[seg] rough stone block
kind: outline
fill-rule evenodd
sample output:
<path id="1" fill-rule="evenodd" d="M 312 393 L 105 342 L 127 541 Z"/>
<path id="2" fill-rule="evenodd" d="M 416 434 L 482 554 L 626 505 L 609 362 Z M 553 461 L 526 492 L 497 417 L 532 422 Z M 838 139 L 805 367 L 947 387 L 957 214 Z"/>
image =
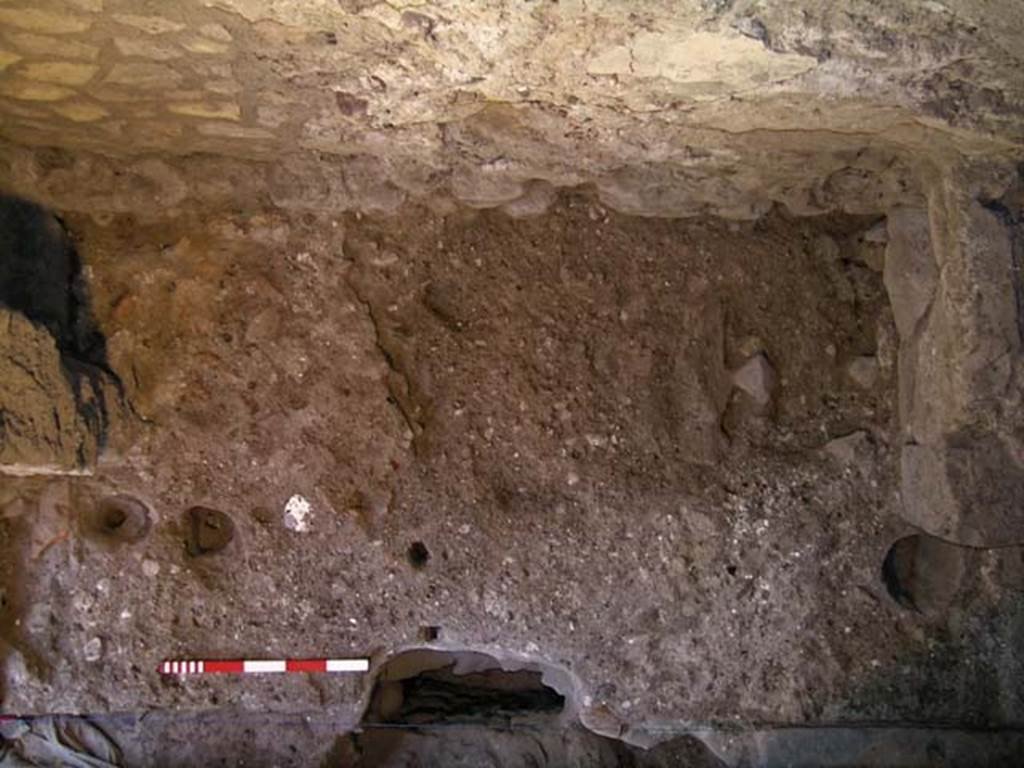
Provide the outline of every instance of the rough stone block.
<path id="1" fill-rule="evenodd" d="M 210 92 L 222 96 L 234 96 L 242 92 L 243 86 L 235 80 L 227 79 L 224 80 L 212 81 L 205 84 L 205 89 Z"/>
<path id="2" fill-rule="evenodd" d="M 183 41 L 183 47 L 191 53 L 202 55 L 221 55 L 230 51 L 230 46 L 223 43 L 199 37 L 195 37 Z"/>
<path id="3" fill-rule="evenodd" d="M 74 95 L 75 91 L 57 85 L 16 80 L 0 82 L 0 94 L 16 99 L 27 101 L 58 101 Z"/>
<path id="4" fill-rule="evenodd" d="M 0 71 L 2 71 L 12 64 L 22 59 L 21 55 L 6 51 L 0 51 Z"/>
<path id="5" fill-rule="evenodd" d="M 157 61 L 166 61 L 180 58 L 183 54 L 179 49 L 172 45 L 153 41 L 145 38 L 117 37 L 114 41 L 115 45 L 120 53 L 125 56 L 131 56 L 145 58 Z"/>
<path id="6" fill-rule="evenodd" d="M 94 76 L 99 68 L 95 65 L 82 63 L 59 61 L 41 62 L 30 63 L 21 68 L 20 74 L 28 79 L 68 86 L 79 86 L 88 83 Z"/>
<path id="7" fill-rule="evenodd" d="M 106 83 L 146 88 L 173 87 L 181 83 L 182 77 L 177 71 L 163 64 L 149 63 L 115 63 L 104 80 Z"/>
<path id="8" fill-rule="evenodd" d="M 85 102 L 74 102 L 57 104 L 52 107 L 54 112 L 75 122 L 93 122 L 109 116 L 109 112 L 99 105 Z"/>
<path id="9" fill-rule="evenodd" d="M 268 168 L 267 186 L 272 202 L 277 206 L 286 209 L 348 210 L 353 204 L 352 197 L 344 181 L 341 169 L 330 165 L 304 162 L 292 158 L 282 160 Z"/>
<path id="10" fill-rule="evenodd" d="M 120 24 L 132 27 L 146 33 L 156 35 L 180 31 L 186 28 L 185 24 L 162 17 L 130 14 L 113 14 L 113 19 Z"/>
<path id="11" fill-rule="evenodd" d="M 200 34 L 211 39 L 223 42 L 231 42 L 233 39 L 229 31 L 223 26 L 217 23 L 208 23 L 202 25 L 199 29 Z"/>
<path id="12" fill-rule="evenodd" d="M 225 120 L 239 120 L 241 116 L 239 104 L 231 102 L 208 103 L 196 102 L 181 102 L 169 104 L 168 109 L 172 113 L 194 117 Z"/>
<path id="13" fill-rule="evenodd" d="M 900 339 L 910 339 L 913 335 L 917 324 L 926 313 L 934 298 L 938 277 L 938 271 L 932 249 L 928 212 L 922 210 L 899 208 L 889 212 L 887 224 L 888 240 L 885 260 L 884 279 Z"/>
<path id="14" fill-rule="evenodd" d="M 993 214 L 957 188 L 943 186 L 935 191 L 927 225 L 921 212 L 899 210 L 890 216 L 885 279 L 901 340 L 899 356 L 899 408 L 905 441 L 900 460 L 904 517 L 930 534 L 972 546 L 995 546 L 1024 540 L 1020 533 L 1024 519 L 1024 467 L 1021 462 L 1020 425 L 1012 372 L 1019 348 L 1009 233 Z"/>
<path id="15" fill-rule="evenodd" d="M 825 444 L 823 448 L 824 452 L 835 459 L 841 464 L 847 466 L 858 466 L 865 468 L 869 466 L 874 457 L 874 449 L 869 434 L 863 430 L 859 430 L 852 433 L 834 439 Z"/>
<path id="16" fill-rule="evenodd" d="M 25 106 L 15 101 L 0 100 L 0 107 L 5 113 L 29 120 L 40 119 L 46 119 L 47 113 L 43 110 Z"/>
<path id="17" fill-rule="evenodd" d="M 512 202 L 523 195 L 524 188 L 521 182 L 496 169 L 478 168 L 463 168 L 454 173 L 451 180 L 451 191 L 454 197 L 468 206 L 482 208 L 489 208 Z"/>
<path id="18" fill-rule="evenodd" d="M 274 138 L 274 134 L 264 129 L 222 122 L 201 123 L 198 127 L 199 133 L 208 136 L 224 137 L 248 140 L 265 140 Z"/>
<path id="19" fill-rule="evenodd" d="M 543 181 L 535 181 L 528 184 L 522 196 L 504 205 L 501 209 L 509 215 L 516 218 L 540 215 L 547 211 L 556 198 L 556 189 L 550 184 Z"/>
<path id="20" fill-rule="evenodd" d="M 53 12 L 31 8 L 8 7 L 0 9 L 0 24 L 4 24 L 29 31 L 51 34 L 67 34 L 87 31 L 92 25 L 92 19 L 78 15 Z"/>
<path id="21" fill-rule="evenodd" d="M 64 58 L 95 60 L 99 54 L 99 48 L 95 46 L 69 39 L 54 37 L 26 32 L 11 32 L 6 35 L 8 41 L 20 50 L 27 53 L 48 56 L 57 56 Z"/>
<path id="22" fill-rule="evenodd" d="M 956 543 L 980 547 L 1008 546 L 1024 542 L 1024 466 L 1013 454 L 1012 441 L 1006 437 L 969 430 L 952 435 L 938 446 L 905 445 L 901 455 L 902 489 L 904 518 L 931 534 Z"/>

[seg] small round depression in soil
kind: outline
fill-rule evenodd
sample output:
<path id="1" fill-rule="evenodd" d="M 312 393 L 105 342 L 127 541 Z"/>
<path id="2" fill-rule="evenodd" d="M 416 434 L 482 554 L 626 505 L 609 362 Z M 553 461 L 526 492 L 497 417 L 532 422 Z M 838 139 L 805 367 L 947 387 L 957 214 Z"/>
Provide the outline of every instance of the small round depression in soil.
<path id="1" fill-rule="evenodd" d="M 192 556 L 197 556 L 213 554 L 224 550 L 234 537 L 235 527 L 231 518 L 222 511 L 202 506 L 195 506 L 186 511 L 187 534 L 186 543 L 188 553 Z"/>
<path id="2" fill-rule="evenodd" d="M 425 567 L 430 559 L 430 552 L 424 543 L 420 541 L 415 541 L 409 547 L 407 551 L 407 557 L 410 564 L 414 569 L 421 569 Z"/>
<path id="3" fill-rule="evenodd" d="M 964 548 L 925 534 L 914 534 L 900 539 L 893 543 L 884 559 L 881 570 L 882 580 L 891 598 L 904 608 L 926 613 L 943 607 L 953 599 L 959 587 L 964 567 Z"/>
<path id="4" fill-rule="evenodd" d="M 109 541 L 124 543 L 133 543 L 142 540 L 149 533 L 152 524 L 148 507 L 138 499 L 125 495 L 114 495 L 103 498 L 95 509 L 91 525 L 93 531 Z"/>

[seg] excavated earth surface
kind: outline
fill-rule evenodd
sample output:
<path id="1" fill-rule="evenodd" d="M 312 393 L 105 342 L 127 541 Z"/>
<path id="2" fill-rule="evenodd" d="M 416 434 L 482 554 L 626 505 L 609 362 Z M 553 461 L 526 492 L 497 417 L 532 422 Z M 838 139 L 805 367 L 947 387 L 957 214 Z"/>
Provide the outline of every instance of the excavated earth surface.
<path id="1" fill-rule="evenodd" d="M 896 333 L 878 269 L 883 248 L 864 234 L 878 229 L 872 217 L 795 219 L 778 210 L 754 223 L 640 219 L 610 212 L 587 195 L 570 195 L 543 216 L 518 220 L 492 211 L 437 216 L 419 209 L 397 218 L 237 216 L 147 226 L 123 215 L 99 226 L 83 216 L 67 218 L 90 273 L 93 307 L 124 385 L 123 429 L 88 478 L 28 478 L 3 486 L 6 605 L 5 707 L 14 712 L 96 712 L 234 706 L 261 711 L 334 711 L 341 722 L 356 722 L 366 692 L 359 678 L 173 679 L 154 674 L 162 659 L 384 654 L 422 641 L 423 627 L 436 628 L 436 646 L 485 650 L 501 658 L 538 660 L 572 671 L 577 701 L 599 728 L 617 735 L 630 724 L 818 723 L 908 720 L 978 727 L 1021 720 L 1021 605 L 1008 598 L 1024 585 L 1024 563 L 1017 549 L 978 551 L 940 601 L 956 607 L 933 616 L 901 607 L 886 590 L 880 567 L 890 543 L 909 528 L 899 517 L 892 444 Z M 136 497 L 151 509 L 152 531 L 140 541 L 122 541 L 97 523 L 95 509 L 115 493 Z M 197 504 L 221 510 L 234 521 L 234 537 L 224 550 L 190 557 L 187 510 Z M 734 385 L 730 372 L 762 353 L 776 370 L 777 393 L 765 407 Z M 305 531 L 288 530 L 282 510 L 294 494 L 311 503 Z M 873 379 L 857 381 L 851 373 L 865 359 L 877 367 Z M 419 542 L 427 561 L 410 557 Z"/>
<path id="2" fill-rule="evenodd" d="M 793 3 L 734 1 L 396 3 L 271 0 L 0 0 L 0 712 L 0 765 L 692 765 L 1018 765 L 1024 744 L 1024 13 L 1017 1 Z M 368 675 L 160 675 L 164 659 L 369 657 Z"/>

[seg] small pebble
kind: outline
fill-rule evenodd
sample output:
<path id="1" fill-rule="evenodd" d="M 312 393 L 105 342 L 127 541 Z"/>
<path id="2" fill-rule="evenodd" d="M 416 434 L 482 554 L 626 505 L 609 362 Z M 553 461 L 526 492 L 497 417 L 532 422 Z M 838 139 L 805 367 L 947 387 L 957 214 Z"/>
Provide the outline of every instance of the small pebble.
<path id="1" fill-rule="evenodd" d="M 879 367 L 877 359 L 873 356 L 860 356 L 851 361 L 847 367 L 846 372 L 850 379 L 859 387 L 866 390 L 873 388 L 878 379 Z"/>
<path id="2" fill-rule="evenodd" d="M 85 645 L 83 651 L 83 655 L 86 661 L 93 662 L 100 660 L 103 654 L 103 641 L 98 637 L 93 637 Z"/>
<path id="3" fill-rule="evenodd" d="M 771 364 L 764 354 L 760 353 L 753 356 L 748 360 L 733 373 L 733 382 L 735 386 L 749 395 L 757 405 L 764 407 L 770 403 L 776 386 L 776 374 Z"/>

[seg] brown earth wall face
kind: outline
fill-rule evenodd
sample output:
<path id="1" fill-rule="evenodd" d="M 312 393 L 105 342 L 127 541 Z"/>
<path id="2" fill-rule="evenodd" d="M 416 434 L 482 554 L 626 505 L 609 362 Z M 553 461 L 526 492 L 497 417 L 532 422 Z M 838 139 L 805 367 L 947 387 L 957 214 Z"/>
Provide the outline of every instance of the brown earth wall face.
<path id="1" fill-rule="evenodd" d="M 540 751 L 602 766 L 642 759 L 593 733 L 645 746 L 699 727 L 725 764 L 744 765 L 746 747 L 791 725 L 856 729 L 867 723 L 1006 730 L 1024 727 L 1024 370 L 1024 11 L 1017 2 L 788 4 L 783 8 L 750 1 L 416 4 L 268 1 L 0 0 L 0 705 L 16 714 L 235 711 L 284 718 L 318 712 L 316 760 L 327 759 L 324 734 L 352 728 L 371 711 L 376 671 L 406 648 L 485 653 L 510 670 L 541 670 L 567 706 Z M 360 676 L 168 677 L 155 673 L 164 658 L 268 658 L 370 656 L 374 673 Z M 374 753 L 358 740 L 332 747 L 339 762 Z M 956 735 L 940 751 L 969 755 L 977 743 Z M 165 748 L 177 738 L 170 718 L 157 727 Z M 495 733 L 470 732 L 463 743 L 480 749 Z M 907 734 L 905 750 L 936 750 Z M 149 743 L 119 730 L 123 748 Z"/>

